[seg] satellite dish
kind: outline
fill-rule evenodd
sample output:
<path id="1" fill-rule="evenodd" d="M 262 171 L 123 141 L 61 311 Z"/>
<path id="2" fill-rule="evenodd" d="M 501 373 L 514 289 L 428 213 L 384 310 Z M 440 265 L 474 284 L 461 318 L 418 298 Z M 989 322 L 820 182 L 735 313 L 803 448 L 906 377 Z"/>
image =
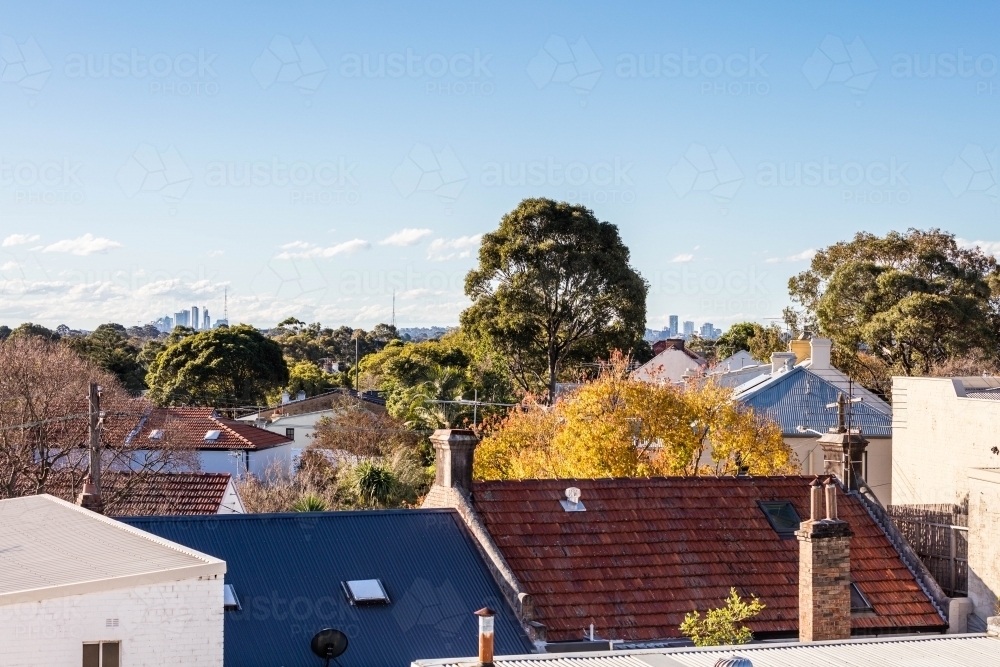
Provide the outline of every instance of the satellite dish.
<path id="1" fill-rule="evenodd" d="M 348 638 L 343 632 L 330 628 L 322 630 L 315 634 L 311 641 L 311 650 L 319 657 L 326 660 L 326 664 L 329 665 L 329 661 L 338 657 L 344 653 L 348 647 Z"/>

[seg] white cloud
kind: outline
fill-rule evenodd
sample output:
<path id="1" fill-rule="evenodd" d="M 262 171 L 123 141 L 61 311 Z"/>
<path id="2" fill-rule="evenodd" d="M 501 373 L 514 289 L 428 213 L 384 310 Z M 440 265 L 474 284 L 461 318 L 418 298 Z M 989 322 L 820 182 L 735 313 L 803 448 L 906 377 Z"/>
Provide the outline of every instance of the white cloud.
<path id="1" fill-rule="evenodd" d="M 224 255 L 225 251 L 223 250 L 215 250 L 208 253 L 208 257 L 211 258 L 218 257 Z"/>
<path id="2" fill-rule="evenodd" d="M 809 261 L 818 253 L 814 248 L 809 248 L 796 254 L 782 258 L 775 257 L 769 258 L 764 261 L 767 263 L 792 262 Z"/>
<path id="3" fill-rule="evenodd" d="M 0 271 L 11 271 L 16 269 L 20 266 L 15 262 L 11 261 L 0 265 Z"/>
<path id="4" fill-rule="evenodd" d="M 482 233 L 470 236 L 464 236 L 452 239 L 439 238 L 432 241 L 428 248 L 427 258 L 432 261 L 444 261 L 456 258 L 466 258 L 471 257 L 473 250 L 481 243 Z"/>
<path id="5" fill-rule="evenodd" d="M 309 243 L 297 241 L 280 246 L 285 252 L 279 253 L 276 257 L 283 260 L 294 259 L 327 258 L 342 254 L 351 255 L 371 247 L 370 242 L 358 238 L 329 247 L 322 247 Z"/>
<path id="6" fill-rule="evenodd" d="M 9 247 L 28 243 L 40 240 L 40 235 L 13 234 L 5 238 L 0 246 L 5 247 Z"/>
<path id="7" fill-rule="evenodd" d="M 983 240 L 969 241 L 957 237 L 956 242 L 961 248 L 970 249 L 978 247 L 984 253 L 1000 259 L 1000 241 L 981 241 Z"/>
<path id="8" fill-rule="evenodd" d="M 379 242 L 379 245 L 388 245 L 402 247 L 415 245 L 425 238 L 431 235 L 433 231 L 429 229 L 405 228 L 398 231 Z"/>
<path id="9" fill-rule="evenodd" d="M 122 247 L 122 244 L 102 237 L 96 237 L 88 233 L 76 239 L 64 239 L 44 247 L 43 252 L 49 252 L 68 253 L 81 256 L 84 256 L 96 253 L 105 253 L 111 249 Z"/>
<path id="10" fill-rule="evenodd" d="M 684 263 L 692 261 L 695 255 L 688 253 L 676 255 L 671 261 L 673 263 Z"/>

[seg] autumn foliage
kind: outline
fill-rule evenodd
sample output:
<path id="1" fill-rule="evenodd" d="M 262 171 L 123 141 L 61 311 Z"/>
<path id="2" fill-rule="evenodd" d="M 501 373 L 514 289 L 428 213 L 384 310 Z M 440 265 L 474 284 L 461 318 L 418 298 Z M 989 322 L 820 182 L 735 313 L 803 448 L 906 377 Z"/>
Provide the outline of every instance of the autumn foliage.
<path id="1" fill-rule="evenodd" d="M 580 478 L 714 475 L 730 475 L 742 470 L 752 475 L 797 474 L 798 466 L 790 447 L 783 441 L 780 426 L 732 400 L 732 390 L 708 383 L 683 389 L 631 380 L 626 372 L 625 360 L 617 356 L 595 381 L 588 383 L 550 407 L 529 400 L 503 418 L 485 424 L 484 437 L 476 452 L 474 475 L 480 479 Z"/>

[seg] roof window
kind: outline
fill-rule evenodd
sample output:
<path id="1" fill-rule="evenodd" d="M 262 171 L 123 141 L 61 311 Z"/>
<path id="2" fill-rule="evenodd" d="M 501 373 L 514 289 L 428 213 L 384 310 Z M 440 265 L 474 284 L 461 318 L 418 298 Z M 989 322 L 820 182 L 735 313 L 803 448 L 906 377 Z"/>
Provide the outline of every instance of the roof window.
<path id="1" fill-rule="evenodd" d="M 205 433 L 204 441 L 217 441 L 221 435 L 221 430 L 210 430 Z"/>
<path id="2" fill-rule="evenodd" d="M 164 433 L 163 429 L 153 429 L 149 434 L 148 438 L 151 440 L 158 441 L 163 439 Z"/>
<path id="3" fill-rule="evenodd" d="M 343 582 L 341 585 L 351 605 L 389 604 L 390 600 L 382 583 L 379 579 L 370 579 L 368 580 L 355 580 Z"/>
<path id="4" fill-rule="evenodd" d="M 856 583 L 852 582 L 850 587 L 851 597 L 851 613 L 874 613 L 874 609 L 870 602 L 857 585 Z"/>
<path id="5" fill-rule="evenodd" d="M 224 584 L 224 610 L 233 610 L 238 611 L 242 609 L 239 599 L 232 584 Z"/>
<path id="6" fill-rule="evenodd" d="M 792 539 L 796 530 L 800 527 L 801 520 L 790 501 L 758 501 L 758 504 L 771 526 L 781 539 Z"/>

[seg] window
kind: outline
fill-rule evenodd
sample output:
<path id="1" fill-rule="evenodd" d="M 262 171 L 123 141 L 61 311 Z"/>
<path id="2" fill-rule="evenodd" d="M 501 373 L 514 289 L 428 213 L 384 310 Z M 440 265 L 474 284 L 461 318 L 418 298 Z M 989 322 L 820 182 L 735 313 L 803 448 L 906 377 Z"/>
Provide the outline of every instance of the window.
<path id="1" fill-rule="evenodd" d="M 149 440 L 158 441 L 163 439 L 164 433 L 162 429 L 155 429 L 150 432 L 149 437 L 148 435 Z"/>
<path id="2" fill-rule="evenodd" d="M 82 663 L 83 667 L 120 667 L 120 642 L 115 641 L 113 642 L 92 642 L 83 644 L 83 659 Z"/>
<path id="3" fill-rule="evenodd" d="M 210 430 L 205 433 L 204 440 L 207 441 L 214 441 L 218 440 L 221 435 L 221 430 Z"/>
<path id="4" fill-rule="evenodd" d="M 376 604 L 388 604 L 390 601 L 388 596 L 381 581 L 377 579 L 369 580 L 357 580 L 342 582 L 342 587 L 349 601 L 353 605 Z"/>
<path id="5" fill-rule="evenodd" d="M 229 584 L 224 584 L 224 610 L 233 610 L 238 611 L 242 609 L 241 605 L 233 585 Z"/>
<path id="6" fill-rule="evenodd" d="M 764 513 L 769 523 L 781 539 L 793 539 L 795 531 L 799 529 L 801 519 L 789 501 L 758 501 L 758 505 Z"/>
<path id="7" fill-rule="evenodd" d="M 874 613 L 874 610 L 870 602 L 858 587 L 856 583 L 852 582 L 850 587 L 851 595 L 851 613 Z"/>
<path id="8" fill-rule="evenodd" d="M 285 434 L 286 438 L 290 439 L 294 439 L 294 435 L 295 431 L 293 427 L 289 427 L 285 429 Z"/>

